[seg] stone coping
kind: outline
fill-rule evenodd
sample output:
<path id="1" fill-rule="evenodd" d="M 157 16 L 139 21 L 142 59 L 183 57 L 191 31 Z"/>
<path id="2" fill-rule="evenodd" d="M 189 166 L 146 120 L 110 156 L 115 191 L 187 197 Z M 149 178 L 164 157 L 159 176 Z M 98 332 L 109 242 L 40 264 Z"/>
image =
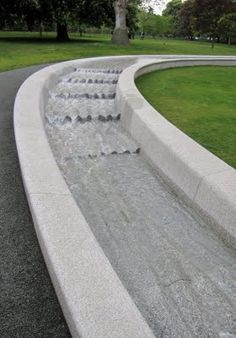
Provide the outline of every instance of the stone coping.
<path id="1" fill-rule="evenodd" d="M 122 119 L 125 126 L 142 147 L 142 151 L 169 180 L 194 201 L 194 204 L 204 205 L 205 209 L 212 210 L 212 205 L 217 201 L 215 214 L 221 216 L 219 222 L 228 225 L 235 215 L 235 200 L 232 196 L 233 178 L 235 184 L 235 171 L 201 147 L 160 116 L 142 97 L 134 85 L 134 77 L 157 68 L 160 63 L 160 56 L 130 56 L 120 57 L 94 58 L 69 61 L 50 66 L 30 76 L 23 84 L 17 94 L 14 110 L 14 126 L 16 142 L 24 185 L 39 242 L 55 289 L 70 330 L 73 337 L 108 337 L 143 338 L 154 337 L 152 332 L 113 269 L 72 196 L 57 165 L 48 141 L 44 126 L 44 110 L 50 88 L 56 84 L 59 77 L 77 67 L 103 60 L 112 61 L 130 58 L 141 60 L 138 64 L 130 67 L 122 74 L 118 84 L 117 108 L 123 112 Z M 220 209 L 227 210 L 227 214 L 220 215 Z M 231 225 L 227 230 L 231 235 L 234 230 Z M 203 162 L 209 158 L 209 169 Z M 195 160 L 189 157 L 196 150 Z M 200 57 L 189 56 L 185 58 L 195 59 Z M 178 61 L 168 61 L 169 66 L 174 63 Z M 232 61 L 228 58 L 217 57 L 221 59 Z M 171 56 L 161 56 L 165 60 Z M 175 56 L 176 60 L 184 56 Z"/>
<path id="2" fill-rule="evenodd" d="M 117 89 L 116 108 L 121 114 L 122 124 L 132 136 L 140 145 L 142 153 L 168 182 L 178 195 L 185 199 L 190 206 L 204 217 L 206 221 L 212 225 L 227 243 L 236 247 L 236 171 L 230 166 L 211 153 L 178 129 L 154 109 L 143 97 L 136 87 L 134 80 L 143 74 L 158 70 L 179 67 L 206 65 L 214 65 L 229 66 L 236 65 L 236 57 L 227 58 L 211 57 L 204 57 L 192 58 L 182 57 L 181 60 L 175 58 L 167 60 L 160 60 L 155 62 L 149 59 L 143 60 L 128 68 L 122 73 L 118 83 Z"/>
<path id="3" fill-rule="evenodd" d="M 153 334 L 107 259 L 80 210 L 73 198 L 55 161 L 44 128 L 44 105 L 48 97 L 48 91 L 62 74 L 91 61 L 87 60 L 66 62 L 48 67 L 34 74 L 26 80 L 19 90 L 16 98 L 14 110 L 14 127 L 17 147 L 24 185 L 38 238 L 53 284 L 70 330 L 73 337 L 94 337 L 98 338 L 113 337 L 153 337 Z"/>

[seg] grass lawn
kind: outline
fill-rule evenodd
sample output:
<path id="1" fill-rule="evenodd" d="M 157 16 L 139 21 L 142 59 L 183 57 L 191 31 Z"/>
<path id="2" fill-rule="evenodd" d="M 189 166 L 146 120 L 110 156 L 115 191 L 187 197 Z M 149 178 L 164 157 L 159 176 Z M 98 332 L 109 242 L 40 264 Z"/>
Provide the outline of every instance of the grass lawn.
<path id="1" fill-rule="evenodd" d="M 229 46 L 217 43 L 213 51 L 210 44 L 206 42 L 173 40 L 151 39 L 146 39 L 142 40 L 138 39 L 133 40 L 130 47 L 121 47 L 113 45 L 110 40 L 111 37 L 107 35 L 94 35 L 92 36 L 86 35 L 80 39 L 77 34 L 71 34 L 72 41 L 65 43 L 61 43 L 55 42 L 55 33 L 44 33 L 43 37 L 41 40 L 38 33 L 14 32 L 0 32 L 0 71 L 9 70 L 35 64 L 66 60 L 86 57 L 116 55 L 139 54 L 198 54 L 221 55 L 236 55 L 236 46 Z"/>
<path id="2" fill-rule="evenodd" d="M 163 71 L 146 75 L 138 80 L 138 86 L 150 102 L 165 116 L 189 135 L 218 156 L 222 158 L 231 165 L 236 167 L 236 156 L 235 152 L 236 138 L 236 68 L 202 67 Z M 81 38 L 76 34 L 71 34 L 71 41 L 66 43 L 58 43 L 55 39 L 55 33 L 44 33 L 41 40 L 38 33 L 20 32 L 6 32 L 0 31 L 0 72 L 32 65 L 87 57 L 134 54 L 197 54 L 220 55 L 236 55 L 236 46 L 229 46 L 221 44 L 216 44 L 215 49 L 211 50 L 211 44 L 206 42 L 163 39 L 134 39 L 129 47 L 120 47 L 112 44 L 108 35 L 85 35 Z"/>
<path id="3" fill-rule="evenodd" d="M 165 117 L 188 135 L 227 163 L 236 168 L 236 67 L 205 67 L 200 66 L 198 67 L 190 67 L 159 71 L 144 75 L 136 81 L 138 88 L 149 102 Z"/>

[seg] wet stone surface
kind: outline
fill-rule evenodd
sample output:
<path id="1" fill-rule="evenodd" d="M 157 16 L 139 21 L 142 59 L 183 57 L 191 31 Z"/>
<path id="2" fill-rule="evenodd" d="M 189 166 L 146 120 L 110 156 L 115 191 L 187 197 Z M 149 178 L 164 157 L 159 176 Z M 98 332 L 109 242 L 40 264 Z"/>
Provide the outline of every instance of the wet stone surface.
<path id="1" fill-rule="evenodd" d="M 220 337 L 227 333 L 236 334 L 236 252 L 226 247 L 221 240 L 176 197 L 152 168 L 141 156 L 139 147 L 121 127 L 120 118 L 114 109 L 114 99 L 107 96 L 115 94 L 115 87 L 121 71 L 129 62 L 122 64 L 91 64 L 89 68 L 76 69 L 62 78 L 56 87 L 52 90 L 46 111 L 47 131 L 53 151 L 67 183 L 73 195 L 96 237 L 119 277 L 157 337 Z"/>

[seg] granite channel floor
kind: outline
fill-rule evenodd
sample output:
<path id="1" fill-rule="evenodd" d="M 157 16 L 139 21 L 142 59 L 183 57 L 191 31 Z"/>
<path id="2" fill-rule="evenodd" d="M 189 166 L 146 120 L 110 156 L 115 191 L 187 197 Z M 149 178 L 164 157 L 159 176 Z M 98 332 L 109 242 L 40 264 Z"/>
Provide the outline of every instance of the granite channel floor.
<path id="1" fill-rule="evenodd" d="M 183 202 L 179 200 L 158 174 L 144 159 L 140 153 L 140 148 L 121 126 L 120 117 L 116 112 L 114 103 L 116 86 L 120 73 L 130 62 L 122 62 L 91 64 L 85 68 L 78 68 L 62 77 L 56 87 L 52 89 L 46 111 L 46 128 L 54 155 L 72 193 L 92 230 L 116 272 L 144 317 L 157 337 L 224 337 L 224 334 L 236 334 L 236 254 L 234 250 L 227 247 L 207 225 L 194 214 Z"/>

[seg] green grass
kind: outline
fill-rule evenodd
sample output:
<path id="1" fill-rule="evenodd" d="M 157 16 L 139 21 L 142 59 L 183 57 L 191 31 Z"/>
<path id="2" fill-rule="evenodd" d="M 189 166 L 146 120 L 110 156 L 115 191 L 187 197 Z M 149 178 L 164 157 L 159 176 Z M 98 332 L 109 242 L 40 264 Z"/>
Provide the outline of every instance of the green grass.
<path id="1" fill-rule="evenodd" d="M 106 35 L 95 35 L 91 36 L 87 35 L 80 39 L 77 34 L 71 34 L 72 39 L 69 43 L 56 43 L 54 33 L 44 33 L 43 39 L 39 39 L 39 33 L 14 32 L 0 32 L 0 71 L 5 71 L 30 65 L 44 63 L 87 57 L 135 54 L 198 54 L 221 55 L 236 55 L 236 46 L 227 47 L 229 46 L 218 43 L 213 51 L 207 42 L 171 40 L 137 39 L 133 40 L 130 47 L 121 47 L 113 45 L 110 40 L 110 36 Z"/>
<path id="2" fill-rule="evenodd" d="M 236 167 L 236 156 L 235 152 L 236 136 L 236 114 L 235 110 L 236 104 L 235 94 L 236 82 L 236 68 L 202 67 L 163 71 L 146 75 L 139 79 L 138 84 L 146 97 L 162 114 L 193 138 L 228 163 Z M 211 50 L 211 45 L 206 42 L 163 39 L 134 39 L 129 47 L 120 47 L 112 44 L 108 35 L 86 35 L 81 38 L 76 34 L 71 34 L 71 41 L 66 43 L 58 43 L 55 39 L 55 33 L 44 33 L 41 40 L 38 33 L 20 32 L 0 32 L 0 72 L 37 64 L 47 63 L 80 58 L 100 56 L 138 54 L 183 54 L 236 55 L 236 46 L 229 46 L 221 44 L 216 44 L 215 49 Z"/>
<path id="3" fill-rule="evenodd" d="M 165 117 L 180 129 L 207 149 L 232 166 L 236 168 L 236 67 L 204 67 L 199 67 L 183 68 L 159 71 L 144 75 L 136 81 L 138 88 L 149 102 Z"/>

